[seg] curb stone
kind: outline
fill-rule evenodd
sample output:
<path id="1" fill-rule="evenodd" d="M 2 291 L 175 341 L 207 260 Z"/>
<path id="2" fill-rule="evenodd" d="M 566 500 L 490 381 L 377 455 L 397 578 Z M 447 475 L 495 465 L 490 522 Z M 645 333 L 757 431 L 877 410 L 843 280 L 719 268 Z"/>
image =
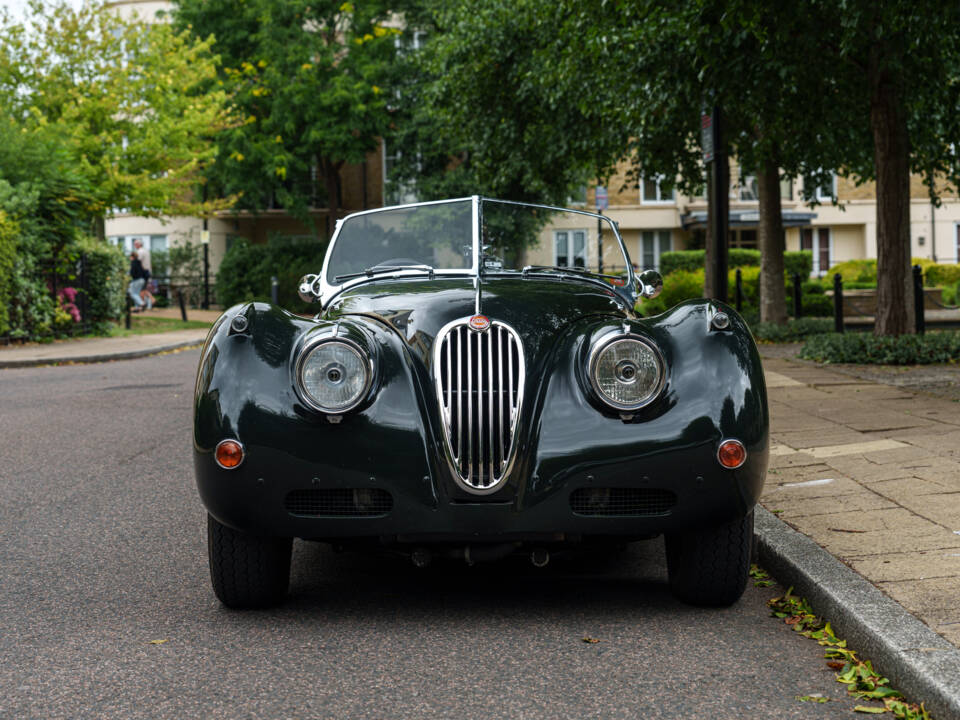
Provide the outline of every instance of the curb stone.
<path id="1" fill-rule="evenodd" d="M 862 658 L 871 660 L 881 674 L 889 678 L 893 687 L 902 692 L 911 702 L 922 703 L 937 720 L 960 720 L 960 650 L 933 631 L 857 573 L 846 566 L 806 536 L 794 530 L 764 508 L 756 506 L 755 531 L 758 541 L 760 565 L 785 586 L 793 586 L 796 593 L 808 599 L 816 613 L 830 621 L 838 636 L 846 639 Z"/>
<path id="2" fill-rule="evenodd" d="M 41 366 L 63 364 L 84 364 L 106 362 L 115 360 L 134 359 L 169 351 L 203 345 L 204 339 L 189 340 L 171 344 L 103 354 L 94 354 L 79 356 L 71 356 L 44 358 L 36 358 L 8 361 L 0 360 L 0 369 Z"/>

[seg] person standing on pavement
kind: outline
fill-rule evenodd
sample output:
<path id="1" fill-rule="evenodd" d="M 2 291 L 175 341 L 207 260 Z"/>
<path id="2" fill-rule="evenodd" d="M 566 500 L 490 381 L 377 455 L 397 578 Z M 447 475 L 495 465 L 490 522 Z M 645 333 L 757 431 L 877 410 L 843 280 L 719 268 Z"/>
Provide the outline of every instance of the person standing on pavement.
<path id="1" fill-rule="evenodd" d="M 135 251 L 130 254 L 131 263 L 129 273 L 131 280 L 128 287 L 128 294 L 134 305 L 133 312 L 140 312 L 144 306 L 144 301 L 141 297 L 141 292 L 145 283 L 143 267 L 141 261 Z"/>
<path id="2" fill-rule="evenodd" d="M 134 241 L 134 251 L 140 263 L 142 270 L 143 285 L 139 293 L 141 301 L 141 306 L 145 304 L 147 311 L 154 306 L 155 298 L 150 290 L 150 280 L 152 276 L 152 271 L 150 253 L 139 238 Z"/>

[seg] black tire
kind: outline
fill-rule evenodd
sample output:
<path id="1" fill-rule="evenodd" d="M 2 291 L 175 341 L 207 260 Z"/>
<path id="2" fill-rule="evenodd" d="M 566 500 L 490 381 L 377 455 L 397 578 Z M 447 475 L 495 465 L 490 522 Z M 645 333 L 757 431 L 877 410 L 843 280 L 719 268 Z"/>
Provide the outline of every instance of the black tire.
<path id="1" fill-rule="evenodd" d="M 288 538 L 262 538 L 238 531 L 222 524 L 208 514 L 208 550 L 212 585 L 217 598 L 227 607 L 238 609 L 269 607 L 281 603 L 286 594 L 289 581 L 292 540 Z"/>
<path id="2" fill-rule="evenodd" d="M 746 516 L 718 525 L 689 532 L 668 534 L 665 540 L 670 587 L 676 597 L 686 603 L 702 606 L 729 606 L 736 602 L 744 592 L 748 578 L 753 540 L 754 514 L 752 509 Z"/>

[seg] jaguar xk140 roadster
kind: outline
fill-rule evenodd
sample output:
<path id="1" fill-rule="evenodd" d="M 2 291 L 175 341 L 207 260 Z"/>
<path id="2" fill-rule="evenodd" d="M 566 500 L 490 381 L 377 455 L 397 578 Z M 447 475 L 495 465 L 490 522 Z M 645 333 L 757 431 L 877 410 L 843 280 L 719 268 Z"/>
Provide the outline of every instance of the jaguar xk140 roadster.
<path id="1" fill-rule="evenodd" d="M 753 509 L 762 488 L 768 459 L 768 411 L 762 365 L 748 328 L 732 308 L 711 300 L 686 301 L 659 315 L 644 318 L 636 304 L 659 293 L 663 283 L 656 271 L 635 272 L 619 229 L 605 215 L 474 197 L 360 212 L 339 220 L 319 274 L 304 277 L 299 296 L 320 306 L 312 318 L 259 301 L 233 306 L 215 323 L 203 348 L 196 384 L 193 444 L 197 484 L 208 515 L 209 559 L 214 592 L 227 607 L 275 605 L 287 594 L 293 538 L 350 546 L 378 546 L 407 554 L 418 567 L 451 556 L 471 563 L 523 552 L 538 567 L 569 546 L 605 545 L 664 536 L 670 586 L 677 597 L 692 604 L 725 605 L 735 602 L 745 589 L 752 545 Z"/>

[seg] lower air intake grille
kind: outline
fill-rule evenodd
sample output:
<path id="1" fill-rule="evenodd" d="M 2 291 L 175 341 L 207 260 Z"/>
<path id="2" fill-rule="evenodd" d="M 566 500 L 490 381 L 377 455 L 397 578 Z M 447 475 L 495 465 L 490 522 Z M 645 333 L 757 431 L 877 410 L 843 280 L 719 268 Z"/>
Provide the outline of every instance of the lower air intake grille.
<path id="1" fill-rule="evenodd" d="M 582 488 L 573 492 L 570 497 L 570 505 L 573 512 L 580 515 L 609 517 L 618 516 L 651 516 L 668 514 L 676 503 L 676 495 L 670 490 L 642 488 Z"/>
<path id="2" fill-rule="evenodd" d="M 284 501 L 284 507 L 292 515 L 304 517 L 369 517 L 383 515 L 393 509 L 393 498 L 389 493 L 381 489 L 361 488 L 357 489 L 343 488 L 311 489 L 295 490 L 288 493 Z"/>

